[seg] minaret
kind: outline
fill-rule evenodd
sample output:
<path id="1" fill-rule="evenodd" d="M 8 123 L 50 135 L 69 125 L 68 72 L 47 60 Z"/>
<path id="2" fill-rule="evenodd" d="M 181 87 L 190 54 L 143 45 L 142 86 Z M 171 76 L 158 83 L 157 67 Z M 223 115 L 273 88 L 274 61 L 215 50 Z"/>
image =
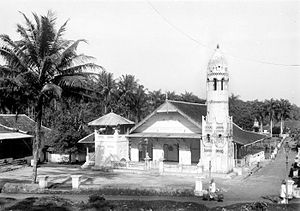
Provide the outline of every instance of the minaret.
<path id="1" fill-rule="evenodd" d="M 228 119 L 229 115 L 228 97 L 229 93 L 228 87 L 229 77 L 228 70 L 228 66 L 227 62 L 220 51 L 218 44 L 215 51 L 208 64 L 207 73 L 207 117 L 210 122 L 215 122 L 222 123 Z"/>
<path id="2" fill-rule="evenodd" d="M 229 109 L 228 100 L 229 94 L 228 85 L 229 81 L 228 66 L 226 59 L 219 49 L 219 44 L 217 47 L 208 63 L 207 72 L 207 78 L 206 82 L 207 88 L 207 113 L 206 117 L 203 117 L 202 123 L 202 140 L 201 159 L 206 169 L 211 168 L 211 172 L 228 172 L 232 170 L 234 164 L 233 155 L 232 130 L 232 119 L 229 115 Z"/>

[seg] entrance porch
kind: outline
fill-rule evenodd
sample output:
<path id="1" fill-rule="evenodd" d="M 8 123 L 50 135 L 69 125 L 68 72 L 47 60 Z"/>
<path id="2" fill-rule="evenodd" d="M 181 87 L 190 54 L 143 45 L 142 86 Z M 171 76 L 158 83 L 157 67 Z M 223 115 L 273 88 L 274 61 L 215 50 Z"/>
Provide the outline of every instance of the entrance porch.
<path id="1" fill-rule="evenodd" d="M 161 161 L 186 165 L 198 164 L 200 157 L 200 135 L 198 136 L 193 135 L 193 137 L 173 137 L 169 134 L 168 136 L 165 136 L 155 137 L 153 133 L 152 136 L 134 137 L 131 134 L 129 138 L 130 160 L 134 162 L 144 161 L 148 154 L 149 159 L 155 163 Z"/>

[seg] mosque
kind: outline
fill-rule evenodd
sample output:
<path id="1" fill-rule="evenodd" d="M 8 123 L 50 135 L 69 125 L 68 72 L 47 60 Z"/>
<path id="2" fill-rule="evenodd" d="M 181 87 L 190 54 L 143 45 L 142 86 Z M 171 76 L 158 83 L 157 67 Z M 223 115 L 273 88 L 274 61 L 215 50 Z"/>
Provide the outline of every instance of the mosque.
<path id="1" fill-rule="evenodd" d="M 130 121 L 124 124 L 132 127 L 130 132 L 118 132 L 117 136 L 109 141 L 105 141 L 104 137 L 99 132 L 99 128 L 95 130 L 94 140 L 89 143 L 95 143 L 95 165 L 100 164 L 97 160 L 97 155 L 102 154 L 101 159 L 128 160 L 131 162 L 142 162 L 147 158 L 155 162 L 161 161 L 188 166 L 200 164 L 207 170 L 213 172 L 226 173 L 231 171 L 235 166 L 235 161 L 242 157 L 243 147 L 262 140 L 267 137 L 261 134 L 244 130 L 234 123 L 232 118 L 229 114 L 229 81 L 228 64 L 218 45 L 208 63 L 206 84 L 207 94 L 206 104 L 202 104 L 167 100 L 147 117 L 134 126 Z M 115 151 L 111 153 L 105 153 L 115 148 L 120 148 L 124 151 Z M 85 138 L 79 143 L 88 143 Z"/>

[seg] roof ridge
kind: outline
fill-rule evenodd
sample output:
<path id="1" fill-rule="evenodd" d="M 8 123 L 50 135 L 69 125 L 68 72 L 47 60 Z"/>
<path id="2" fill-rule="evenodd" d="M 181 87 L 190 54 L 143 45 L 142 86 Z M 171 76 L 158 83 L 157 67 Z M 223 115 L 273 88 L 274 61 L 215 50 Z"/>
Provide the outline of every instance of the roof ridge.
<path id="1" fill-rule="evenodd" d="M 186 104 L 202 105 L 206 106 L 206 104 L 192 102 L 182 101 L 172 100 L 168 100 L 168 102 L 169 102 L 173 103 L 171 102 Z"/>

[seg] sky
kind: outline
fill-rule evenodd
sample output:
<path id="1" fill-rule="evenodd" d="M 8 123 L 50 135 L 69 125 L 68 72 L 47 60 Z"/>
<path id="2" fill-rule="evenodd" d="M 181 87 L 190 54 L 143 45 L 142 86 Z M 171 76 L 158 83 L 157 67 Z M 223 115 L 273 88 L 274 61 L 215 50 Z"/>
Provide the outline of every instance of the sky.
<path id="1" fill-rule="evenodd" d="M 96 63 L 103 66 L 117 78 L 126 74 L 132 74 L 150 91 L 161 89 L 162 92 L 173 91 L 178 93 L 191 92 L 202 98 L 206 99 L 206 80 L 207 64 L 218 43 L 227 60 L 230 77 L 230 93 L 237 95 L 243 100 L 261 100 L 273 98 L 277 99 L 284 98 L 300 106 L 300 1 L 273 1 L 269 0 L 261 1 L 226 1 L 217 0 L 203 1 L 165 1 L 143 0 L 137 1 L 91 0 L 11 0 L 1 2 L 0 25 L 0 33 L 9 35 L 14 39 L 18 39 L 16 28 L 17 23 L 25 23 L 20 11 L 32 18 L 31 12 L 44 16 L 49 9 L 55 12 L 58 26 L 69 20 L 65 34 L 65 39 L 86 39 L 89 44 L 82 44 L 77 51 L 96 57 Z"/>

